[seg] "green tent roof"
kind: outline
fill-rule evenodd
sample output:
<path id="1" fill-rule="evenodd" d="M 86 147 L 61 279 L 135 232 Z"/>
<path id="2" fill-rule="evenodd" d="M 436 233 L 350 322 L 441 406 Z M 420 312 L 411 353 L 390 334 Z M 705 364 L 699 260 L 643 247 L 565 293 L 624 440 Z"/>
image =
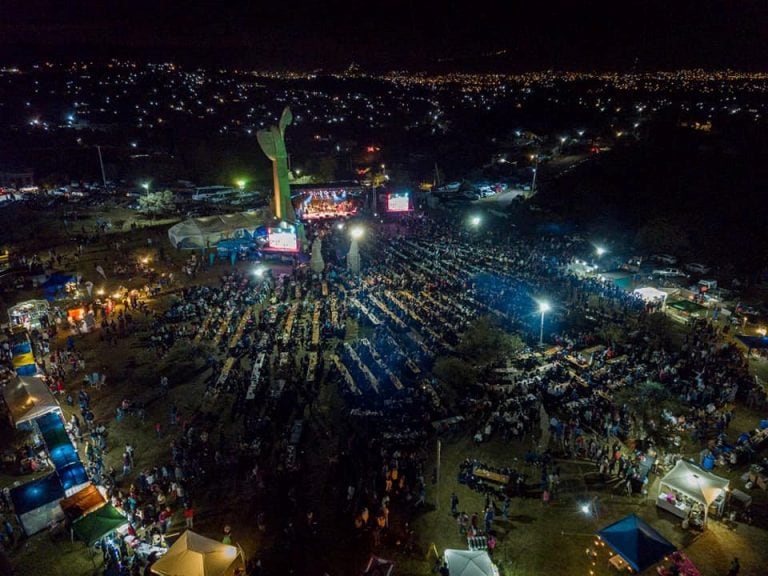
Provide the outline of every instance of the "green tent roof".
<path id="1" fill-rule="evenodd" d="M 675 301 L 677 302 L 668 303 L 667 306 L 684 312 L 690 313 L 694 313 L 699 312 L 706 309 L 705 307 L 695 302 L 687 300 Z"/>
<path id="2" fill-rule="evenodd" d="M 89 545 L 93 544 L 102 537 L 127 524 L 127 519 L 116 509 L 110 504 L 108 504 L 74 522 L 72 527 L 75 534 L 80 540 L 84 541 Z"/>

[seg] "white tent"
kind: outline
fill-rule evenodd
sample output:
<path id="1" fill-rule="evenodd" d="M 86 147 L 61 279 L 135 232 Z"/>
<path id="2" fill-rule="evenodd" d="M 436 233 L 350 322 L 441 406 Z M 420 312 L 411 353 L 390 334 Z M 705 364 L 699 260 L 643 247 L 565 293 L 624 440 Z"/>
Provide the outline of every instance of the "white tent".
<path id="1" fill-rule="evenodd" d="M 690 462 L 683 460 L 679 460 L 673 469 L 662 478 L 659 489 L 661 494 L 666 490 L 672 490 L 677 491 L 703 506 L 705 515 L 705 523 L 708 516 L 709 507 L 725 492 L 729 485 L 729 480 L 713 474 Z"/>
<path id="2" fill-rule="evenodd" d="M 167 553 L 151 566 L 152 573 L 162 576 L 232 576 L 238 568 L 244 571 L 245 561 L 243 553 L 240 548 L 222 543 L 187 530 L 179 538 L 169 549 Z"/>
<path id="3" fill-rule="evenodd" d="M 446 549 L 444 553 L 444 557 L 447 564 L 450 576 L 498 576 L 498 569 L 492 562 L 490 557 L 486 551 L 472 551 L 466 550 Z"/>
<path id="4" fill-rule="evenodd" d="M 668 295 L 667 293 L 661 290 L 651 287 L 643 287 L 635 289 L 633 293 L 641 297 L 644 301 L 648 302 L 652 302 L 661 300 L 663 304 L 665 303 Z"/>
<path id="5" fill-rule="evenodd" d="M 215 246 L 221 239 L 236 238 L 242 236 L 246 231 L 252 235 L 257 228 L 266 224 L 268 220 L 265 211 L 254 211 L 245 212 L 196 218 L 183 221 L 169 228 L 168 233 L 170 241 L 175 248 L 184 249 L 201 249 Z"/>
<path id="6" fill-rule="evenodd" d="M 18 376 L 6 383 L 2 390 L 3 398 L 8 408 L 13 424 L 17 427 L 24 423 L 34 420 L 51 412 L 60 411 L 60 406 L 46 384 L 37 376 Z"/>

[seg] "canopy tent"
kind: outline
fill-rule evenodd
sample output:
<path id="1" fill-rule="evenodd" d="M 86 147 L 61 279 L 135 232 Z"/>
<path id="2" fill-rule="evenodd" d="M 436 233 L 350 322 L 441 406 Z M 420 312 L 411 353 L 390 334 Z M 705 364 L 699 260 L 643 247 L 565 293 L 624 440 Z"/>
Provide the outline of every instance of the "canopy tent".
<path id="1" fill-rule="evenodd" d="M 73 275 L 62 273 L 54 273 L 49 277 L 47 281 L 42 284 L 44 291 L 45 299 L 51 301 L 55 299 L 57 295 L 65 289 L 67 285 L 76 283 L 76 277 Z"/>
<path id="2" fill-rule="evenodd" d="M 641 572 L 661 560 L 667 555 L 675 551 L 676 547 L 644 521 L 634 514 L 632 514 L 596 532 L 604 542 L 628 563 L 634 571 Z"/>
<path id="3" fill-rule="evenodd" d="M 60 406 L 44 382 L 39 378 L 32 376 L 18 376 L 4 386 L 2 392 L 4 401 L 8 408 L 13 425 L 16 427 L 46 415 L 53 412 L 60 412 Z"/>
<path id="4" fill-rule="evenodd" d="M 75 536 L 89 545 L 92 545 L 101 538 L 127 525 L 129 520 L 110 504 L 107 504 L 86 515 L 81 517 L 72 524 L 72 529 Z"/>
<path id="5" fill-rule="evenodd" d="M 494 564 L 486 551 L 472 551 L 466 550 L 446 549 L 444 555 L 445 560 L 448 566 L 450 576 L 498 576 L 498 570 Z"/>
<path id="6" fill-rule="evenodd" d="M 57 468 L 57 473 L 67 496 L 69 496 L 77 492 L 89 483 L 90 480 L 83 464 L 79 461 L 61 468 Z"/>
<path id="7" fill-rule="evenodd" d="M 73 522 L 93 512 L 106 505 L 106 499 L 96 486 L 92 484 L 88 484 L 87 486 L 74 494 L 60 501 L 60 506 L 65 515 Z"/>
<path id="8" fill-rule="evenodd" d="M 756 349 L 768 349 L 768 336 L 757 336 L 739 335 L 735 337 L 748 347 L 749 350 Z"/>
<path id="9" fill-rule="evenodd" d="M 721 496 L 729 486 L 729 480 L 713 474 L 690 462 L 679 459 L 674 468 L 661 479 L 659 487 L 660 494 L 666 489 L 672 489 L 703 505 L 705 517 L 705 525 L 708 515 L 708 510 L 711 504 Z"/>
<path id="10" fill-rule="evenodd" d="M 151 568 L 152 572 L 161 576 L 233 576 L 237 569 L 245 570 L 245 560 L 242 550 L 237 547 L 222 543 L 187 530 Z"/>
<path id="11" fill-rule="evenodd" d="M 642 287 L 634 290 L 632 293 L 640 297 L 647 302 L 653 302 L 661 300 L 662 303 L 666 301 L 668 294 L 661 290 L 657 289 L 653 287 Z"/>
<path id="12" fill-rule="evenodd" d="M 24 329 L 17 326 L 12 332 L 10 341 L 11 363 L 16 373 L 21 376 L 33 376 L 38 373 L 38 369 L 35 360 L 33 345 L 28 332 Z"/>
<path id="13" fill-rule="evenodd" d="M 203 249 L 215 246 L 217 242 L 223 239 L 236 238 L 249 235 L 253 236 L 257 228 L 265 225 L 268 221 L 267 212 L 263 211 L 252 211 L 223 215 L 210 216 L 185 220 L 169 228 L 168 235 L 172 245 L 178 249 Z"/>
<path id="14" fill-rule="evenodd" d="M 67 433 L 60 415 L 55 412 L 53 412 L 35 420 L 40 430 L 50 457 L 54 465 L 57 469 L 61 469 L 73 464 L 80 462 L 79 456 Z"/>
<path id="15" fill-rule="evenodd" d="M 11 327 L 18 326 L 22 326 L 28 330 L 41 327 L 41 318 L 48 315 L 50 308 L 48 301 L 44 300 L 30 300 L 18 303 L 8 309 L 8 313 Z"/>
<path id="16" fill-rule="evenodd" d="M 50 522 L 61 520 L 64 516 L 58 502 L 66 495 L 56 474 L 50 474 L 42 478 L 12 489 L 10 493 L 15 512 L 24 531 L 28 536 L 32 535 L 46 528 Z"/>

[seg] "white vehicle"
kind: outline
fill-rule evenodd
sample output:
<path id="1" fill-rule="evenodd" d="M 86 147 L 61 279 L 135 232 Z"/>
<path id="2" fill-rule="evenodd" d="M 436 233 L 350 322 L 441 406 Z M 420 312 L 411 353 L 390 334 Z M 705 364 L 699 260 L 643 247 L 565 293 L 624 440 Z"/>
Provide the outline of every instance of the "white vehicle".
<path id="1" fill-rule="evenodd" d="M 710 267 L 700 263 L 689 263 L 685 265 L 685 269 L 690 272 L 698 274 L 705 274 L 710 271 Z"/>
<path id="2" fill-rule="evenodd" d="M 677 259 L 675 256 L 668 254 L 657 254 L 652 257 L 653 260 L 667 264 L 673 265 L 677 263 Z"/>
<path id="3" fill-rule="evenodd" d="M 687 277 L 686 273 L 681 270 L 677 268 L 666 268 L 662 269 L 656 269 L 652 271 L 652 274 L 657 276 L 672 277 Z"/>
<path id="4" fill-rule="evenodd" d="M 222 186 L 210 186 L 204 187 L 195 188 L 194 192 L 191 198 L 194 201 L 201 201 L 215 203 L 231 201 L 237 199 L 240 194 L 240 191 L 232 187 Z"/>

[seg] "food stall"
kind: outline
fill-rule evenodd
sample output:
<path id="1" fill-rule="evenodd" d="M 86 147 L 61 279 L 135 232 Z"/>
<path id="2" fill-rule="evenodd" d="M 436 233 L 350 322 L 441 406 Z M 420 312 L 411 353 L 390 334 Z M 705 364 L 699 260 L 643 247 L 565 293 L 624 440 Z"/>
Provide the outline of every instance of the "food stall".
<path id="1" fill-rule="evenodd" d="M 685 520 L 700 521 L 702 527 L 706 525 L 710 508 L 715 506 L 718 512 L 722 513 L 729 484 L 729 480 L 713 474 L 690 462 L 683 460 L 679 460 L 673 469 L 661 479 L 658 496 L 656 502 L 657 506 Z"/>
<path id="2" fill-rule="evenodd" d="M 28 330 L 38 329 L 47 327 L 49 318 L 50 304 L 45 300 L 28 300 L 16 304 L 10 307 L 8 311 L 11 328 L 21 326 Z"/>

